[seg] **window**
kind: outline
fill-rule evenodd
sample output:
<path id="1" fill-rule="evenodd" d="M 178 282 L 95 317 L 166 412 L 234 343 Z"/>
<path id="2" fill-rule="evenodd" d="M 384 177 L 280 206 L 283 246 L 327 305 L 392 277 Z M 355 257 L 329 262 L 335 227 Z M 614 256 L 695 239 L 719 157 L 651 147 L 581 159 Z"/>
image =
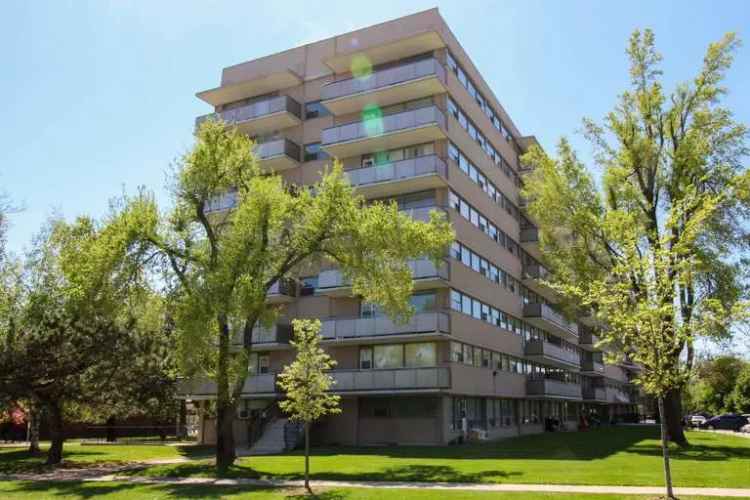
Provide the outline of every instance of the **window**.
<path id="1" fill-rule="evenodd" d="M 403 366 L 404 357 L 403 359 L 404 351 L 402 345 L 378 345 L 373 347 L 373 351 L 374 367 L 379 369 L 386 368 L 398 368 Z"/>
<path id="2" fill-rule="evenodd" d="M 463 362 L 463 349 L 461 344 L 457 342 L 451 341 L 450 346 L 451 352 L 450 356 L 450 360 L 453 362 L 459 363 Z"/>
<path id="3" fill-rule="evenodd" d="M 437 363 L 436 344 L 432 342 L 427 342 L 423 343 L 413 343 L 405 345 L 405 366 L 410 367 L 431 366 L 435 366 Z"/>
<path id="4" fill-rule="evenodd" d="M 325 151 L 321 150 L 320 143 L 318 142 L 316 143 L 309 143 L 304 146 L 304 161 L 312 161 L 326 159 L 330 157 Z"/>
<path id="5" fill-rule="evenodd" d="M 490 366 L 491 360 L 491 352 L 483 349 L 482 354 L 482 367 L 487 368 L 491 367 Z"/>
<path id="6" fill-rule="evenodd" d="M 318 287 L 318 275 L 301 278 L 301 283 L 300 296 L 306 296 L 313 295 L 315 291 Z"/>
<path id="7" fill-rule="evenodd" d="M 482 365 L 482 349 L 478 348 L 474 348 L 473 357 L 473 366 L 477 367 L 481 367 Z"/>
<path id="8" fill-rule="evenodd" d="M 424 312 L 433 311 L 437 309 L 436 302 L 436 297 L 435 292 L 423 292 L 421 293 L 417 293 L 411 296 L 410 300 L 410 304 L 414 307 L 416 313 Z"/>
<path id="9" fill-rule="evenodd" d="M 472 346 L 464 344 L 463 347 L 463 360 L 464 364 L 471 365 L 473 361 L 473 350 Z"/>
<path id="10" fill-rule="evenodd" d="M 450 296 L 451 298 L 451 308 L 456 311 L 461 311 L 461 294 L 455 290 L 451 290 Z"/>
<path id="11" fill-rule="evenodd" d="M 265 374 L 269 373 L 269 364 L 270 362 L 269 357 L 266 353 L 265 355 L 259 355 L 257 359 L 258 359 L 258 373 L 261 374 Z"/>
<path id="12" fill-rule="evenodd" d="M 322 105 L 320 101 L 313 101 L 305 104 L 305 119 L 310 119 L 322 117 L 330 115 L 330 113 L 326 107 Z"/>
<path id="13" fill-rule="evenodd" d="M 371 347 L 362 347 L 359 352 L 360 365 L 360 369 L 372 369 L 372 363 L 373 351 Z"/>

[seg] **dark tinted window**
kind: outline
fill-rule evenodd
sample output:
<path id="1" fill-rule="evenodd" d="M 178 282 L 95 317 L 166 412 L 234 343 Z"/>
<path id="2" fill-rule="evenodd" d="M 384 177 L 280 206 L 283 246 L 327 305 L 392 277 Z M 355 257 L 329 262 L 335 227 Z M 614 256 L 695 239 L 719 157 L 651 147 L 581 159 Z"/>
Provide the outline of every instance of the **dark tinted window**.
<path id="1" fill-rule="evenodd" d="M 325 151 L 321 150 L 320 143 L 311 143 L 304 146 L 304 161 L 311 161 L 325 159 L 330 157 Z"/>
<path id="2" fill-rule="evenodd" d="M 320 101 L 315 101 L 306 103 L 305 108 L 305 119 L 311 119 L 330 115 L 330 113 L 326 107 L 322 105 Z"/>

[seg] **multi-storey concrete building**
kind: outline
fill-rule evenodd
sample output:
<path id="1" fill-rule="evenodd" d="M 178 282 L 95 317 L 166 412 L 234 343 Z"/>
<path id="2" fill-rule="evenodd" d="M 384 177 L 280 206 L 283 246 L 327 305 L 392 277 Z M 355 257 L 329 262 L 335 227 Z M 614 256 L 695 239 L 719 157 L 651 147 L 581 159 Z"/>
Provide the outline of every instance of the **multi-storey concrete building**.
<path id="1" fill-rule="evenodd" d="M 351 183 L 368 199 L 392 199 L 414 218 L 425 219 L 432 210 L 443 212 L 455 229 L 456 241 L 439 267 L 428 261 L 413 261 L 415 315 L 407 325 L 395 324 L 373 306 L 352 297 L 347 283 L 335 268 L 325 268 L 297 282 L 280 282 L 268 299 L 286 305 L 278 327 L 254 331 L 254 355 L 240 415 L 251 418 L 280 397 L 274 377 L 295 355 L 288 343 L 291 317 L 320 317 L 324 344 L 337 361 L 335 390 L 343 396 L 343 412 L 320 423 L 314 435 L 323 442 L 347 444 L 409 443 L 416 444 L 448 443 L 464 433 L 463 425 L 489 438 L 542 431 L 545 418 L 555 418 L 575 428 L 581 413 L 595 407 L 602 419 L 635 411 L 627 367 L 604 365 L 594 330 L 568 319 L 555 310 L 555 295 L 541 283 L 547 272 L 540 260 L 537 231 L 519 195 L 523 172 L 518 158 L 536 139 L 522 135 L 435 8 L 223 69 L 220 87 L 198 93 L 223 120 L 256 139 L 262 164 L 296 185 L 313 183 L 333 157 L 342 161 Z M 212 397 L 211 386 L 191 386 L 184 397 L 198 402 Z M 247 441 L 249 421 L 237 419 L 238 442 Z M 211 207 L 216 210 L 231 209 L 231 194 Z M 202 438 L 210 442 L 211 425 L 204 425 Z"/>

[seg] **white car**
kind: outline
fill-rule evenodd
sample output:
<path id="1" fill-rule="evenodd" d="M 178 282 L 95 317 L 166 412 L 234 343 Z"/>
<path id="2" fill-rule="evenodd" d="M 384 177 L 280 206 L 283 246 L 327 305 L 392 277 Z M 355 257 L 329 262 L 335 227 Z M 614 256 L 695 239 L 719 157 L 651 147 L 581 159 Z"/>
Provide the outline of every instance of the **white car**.
<path id="1" fill-rule="evenodd" d="M 701 415 L 694 415 L 690 416 L 689 422 L 692 427 L 697 427 L 701 426 L 706 423 L 707 419 L 705 416 Z"/>
<path id="2" fill-rule="evenodd" d="M 750 424 L 746 424 L 739 429 L 739 432 L 746 433 L 750 433 Z"/>

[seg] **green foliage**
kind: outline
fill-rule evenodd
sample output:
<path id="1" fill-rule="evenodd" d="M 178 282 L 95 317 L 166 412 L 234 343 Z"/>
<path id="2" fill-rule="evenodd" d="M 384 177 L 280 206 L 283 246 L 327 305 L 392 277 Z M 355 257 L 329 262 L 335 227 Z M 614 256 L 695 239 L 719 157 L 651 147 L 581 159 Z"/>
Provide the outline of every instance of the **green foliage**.
<path id="1" fill-rule="evenodd" d="M 738 375 L 733 389 L 728 398 L 733 411 L 745 414 L 750 413 L 750 363 L 745 363 L 744 366 Z"/>
<path id="2" fill-rule="evenodd" d="M 125 245 L 110 224 L 98 224 L 88 218 L 80 218 L 73 224 L 55 220 L 37 237 L 33 250 L 23 259 L 9 259 L 0 266 L 0 393 L 38 403 L 56 417 L 59 426 L 65 418 L 97 418 L 114 414 L 128 414 L 135 409 L 141 410 L 148 399 L 155 398 L 168 406 L 173 403 L 174 379 L 171 372 L 168 339 L 163 328 L 163 301 L 154 294 L 138 270 L 138 263 L 127 260 Z"/>
<path id="3" fill-rule="evenodd" d="M 734 395 L 741 378 L 741 374 L 749 364 L 741 358 L 727 355 L 699 361 L 695 366 L 692 383 L 688 385 L 686 392 L 690 395 L 687 409 L 693 411 L 706 411 L 712 414 L 718 414 L 735 410 Z M 743 390 L 739 389 L 740 395 Z"/>
<path id="4" fill-rule="evenodd" d="M 291 364 L 287 365 L 279 375 L 277 384 L 286 393 L 286 399 L 279 403 L 280 408 L 290 415 L 291 419 L 306 423 L 311 423 L 326 415 L 340 413 L 340 397 L 329 392 L 335 381 L 327 372 L 337 364 L 319 345 L 320 338 L 319 334 L 321 326 L 320 321 L 316 320 L 293 320 L 294 338 L 290 343 L 296 348 L 296 358 Z"/>
<path id="5" fill-rule="evenodd" d="M 326 261 L 336 263 L 353 283 L 354 292 L 380 305 L 393 316 L 406 319 L 411 313 L 408 299 L 413 288 L 407 261 L 419 257 L 442 258 L 454 235 L 447 221 L 435 214 L 429 223 L 418 222 L 399 212 L 395 204 L 377 203 L 369 205 L 349 187 L 339 163 L 322 173 L 321 181 L 310 187 L 288 186 L 280 176 L 262 171 L 254 155 L 252 140 L 222 123 L 207 120 L 199 128 L 195 146 L 179 161 L 173 177 L 174 208 L 168 214 L 160 214 L 152 195 L 144 192 L 124 201 L 117 218 L 125 234 L 133 235 L 131 251 L 156 252 L 152 262 L 161 262 L 168 289 L 184 375 L 204 376 L 219 382 L 219 399 L 225 404 L 234 404 L 247 375 L 251 330 L 260 324 L 271 324 L 281 311 L 265 301 L 269 288 L 281 278 L 291 278 Z M 210 204 L 232 192 L 235 202 L 231 210 L 208 210 Z"/>
<path id="6" fill-rule="evenodd" d="M 720 102 L 726 91 L 721 85 L 739 42 L 732 33 L 709 47 L 701 70 L 692 82 L 680 84 L 670 95 L 665 94 L 661 83 L 660 54 L 655 50 L 653 32 L 635 32 L 629 42 L 631 89 L 623 93 L 616 108 L 606 116 L 602 125 L 585 120 L 585 135 L 594 145 L 601 174 L 600 185 L 564 139 L 559 142 L 557 158 L 551 158 L 534 146 L 522 161 L 533 170 L 525 179 L 524 195 L 529 201 L 529 210 L 541 229 L 541 243 L 547 264 L 554 270 L 554 286 L 568 299 L 570 308 L 579 303 L 592 310 L 607 327 L 601 334 L 605 345 L 639 363 L 643 369 L 637 380 L 649 394 L 661 395 L 684 386 L 692 364 L 694 342 L 697 337 L 726 338 L 734 325 L 747 319 L 748 310 L 741 281 L 742 272 L 731 252 L 746 247 L 750 174 L 741 163 L 748 152 L 745 142 L 747 131 Z"/>

